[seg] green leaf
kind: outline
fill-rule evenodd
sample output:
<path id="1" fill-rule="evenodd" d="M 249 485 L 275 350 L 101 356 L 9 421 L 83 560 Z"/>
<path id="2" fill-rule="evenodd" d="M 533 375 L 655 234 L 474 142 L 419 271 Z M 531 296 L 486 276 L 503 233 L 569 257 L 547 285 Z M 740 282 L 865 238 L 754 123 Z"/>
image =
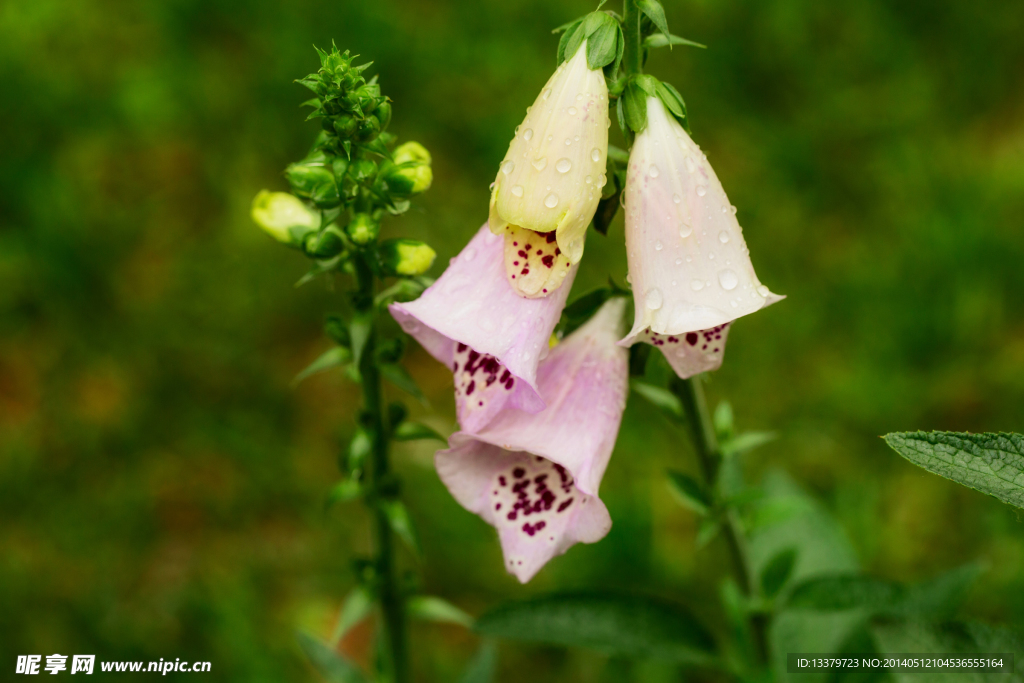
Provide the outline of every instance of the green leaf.
<path id="1" fill-rule="evenodd" d="M 620 205 L 621 190 L 616 190 L 608 197 L 602 197 L 599 201 L 593 220 L 594 229 L 600 234 L 606 236 L 611 223 L 616 215 Z M 609 182 L 606 187 L 615 185 Z"/>
<path id="2" fill-rule="evenodd" d="M 336 646 L 350 629 L 367 617 L 373 609 L 373 597 L 365 587 L 359 585 L 349 593 L 341 610 L 332 637 L 332 641 Z"/>
<path id="3" fill-rule="evenodd" d="M 326 507 L 329 507 L 338 502 L 348 502 L 361 497 L 363 490 L 360 482 L 353 479 L 347 479 L 336 484 L 329 492 L 326 502 Z"/>
<path id="4" fill-rule="evenodd" d="M 393 434 L 393 439 L 397 441 L 408 441 L 424 439 L 435 439 L 446 443 L 448 439 L 430 427 L 417 422 L 402 422 L 395 430 Z"/>
<path id="5" fill-rule="evenodd" d="M 888 445 L 909 461 L 931 472 L 994 497 L 1019 508 L 1024 508 L 1024 435 L 1012 433 L 990 433 L 972 434 L 948 432 L 923 432 L 901 433 L 889 433 L 884 437 Z"/>
<path id="6" fill-rule="evenodd" d="M 313 375 L 327 370 L 345 365 L 353 359 L 350 350 L 344 347 L 338 346 L 330 349 L 322 354 L 302 371 L 298 373 L 291 383 L 293 387 L 297 385 L 305 379 Z"/>
<path id="7" fill-rule="evenodd" d="M 624 113 L 624 97 L 619 97 L 616 103 L 616 119 L 622 133 L 627 137 L 627 141 L 632 140 L 629 138 L 630 132 Z"/>
<path id="8" fill-rule="evenodd" d="M 684 411 L 680 399 L 667 389 L 642 382 L 633 378 L 630 383 L 631 389 L 661 410 L 665 414 L 678 421 L 683 419 Z"/>
<path id="9" fill-rule="evenodd" d="M 564 32 L 560 38 L 556 54 L 556 63 L 560 64 L 568 59 L 565 54 L 567 48 L 570 40 L 572 40 L 575 33 L 581 26 L 583 19 L 580 18 L 564 26 Z"/>
<path id="10" fill-rule="evenodd" d="M 411 395 L 422 403 L 427 404 L 426 398 L 418 386 L 405 368 L 401 365 L 388 363 L 389 364 L 382 364 L 379 368 L 382 377 L 383 377 L 396 386 Z"/>
<path id="11" fill-rule="evenodd" d="M 722 400 L 717 404 L 713 417 L 713 422 L 716 434 L 719 439 L 726 440 L 732 435 L 734 427 L 734 416 L 731 404 L 726 400 Z"/>
<path id="12" fill-rule="evenodd" d="M 680 504 L 700 515 L 706 515 L 711 505 L 711 501 L 701 485 L 693 477 L 670 469 L 667 473 L 669 487 Z"/>
<path id="13" fill-rule="evenodd" d="M 598 26 L 587 35 L 587 61 L 589 69 L 596 69 L 601 68 L 615 61 L 617 53 L 617 42 L 619 26 L 608 14 L 601 12 L 596 12 L 592 14 L 601 18 L 596 22 Z"/>
<path id="14" fill-rule="evenodd" d="M 666 17 L 662 4 L 657 0 L 636 0 L 638 8 L 649 18 L 666 37 L 670 36 Z"/>
<path id="15" fill-rule="evenodd" d="M 711 659 L 714 642 L 702 625 L 684 608 L 651 597 L 605 594 L 563 594 L 499 606 L 477 619 L 474 630 L 485 635 L 520 640 L 592 649 L 605 654 L 647 659 L 666 659 L 683 662 L 705 662 Z"/>
<path id="16" fill-rule="evenodd" d="M 493 683 L 497 667 L 497 647 L 493 641 L 485 639 L 471 661 L 460 679 L 460 683 Z"/>
<path id="17" fill-rule="evenodd" d="M 774 555 L 763 568 L 760 577 L 761 589 L 764 596 L 769 599 L 773 599 L 780 591 L 792 574 L 797 557 L 797 550 L 793 548 L 787 548 Z"/>
<path id="18" fill-rule="evenodd" d="M 759 431 L 752 431 L 740 434 L 724 440 L 720 445 L 721 452 L 727 457 L 739 454 L 753 449 L 764 444 L 772 441 L 777 438 L 777 434 L 773 432 Z"/>
<path id="19" fill-rule="evenodd" d="M 349 444 L 348 453 L 347 464 L 349 471 L 356 472 L 362 469 L 364 463 L 371 453 L 373 448 L 373 433 L 362 427 L 358 427 Z"/>
<path id="20" fill-rule="evenodd" d="M 625 122 L 629 129 L 638 134 L 646 128 L 647 122 L 647 108 L 646 101 L 647 95 L 641 87 L 634 80 L 630 80 L 626 85 L 620 101 L 623 107 Z"/>
<path id="21" fill-rule="evenodd" d="M 607 155 L 608 153 L 608 158 L 623 166 L 628 165 L 629 156 L 629 152 L 613 145 L 609 145 Z"/>
<path id="22" fill-rule="evenodd" d="M 669 34 L 662 33 L 660 34 L 654 34 L 646 37 L 643 42 L 643 47 L 650 49 L 674 45 L 683 45 L 706 49 L 706 45 L 701 44 L 681 37 Z"/>
<path id="23" fill-rule="evenodd" d="M 666 81 L 659 84 L 659 97 L 674 113 L 684 129 L 689 133 L 693 134 L 690 129 L 686 106 L 685 102 L 676 88 Z M 675 105 L 681 112 L 681 114 L 676 114 Z"/>
<path id="24" fill-rule="evenodd" d="M 603 287 L 591 291 L 577 298 L 563 310 L 562 316 L 564 320 L 563 333 L 567 335 L 582 325 L 594 315 L 597 311 L 613 294 L 611 288 Z"/>
<path id="25" fill-rule="evenodd" d="M 455 624 L 468 628 L 472 627 L 474 620 L 470 615 L 440 597 L 418 595 L 409 598 L 406 604 L 406 610 L 411 617 L 426 621 Z"/>
<path id="26" fill-rule="evenodd" d="M 401 501 L 396 499 L 381 499 L 378 503 L 379 508 L 383 511 L 393 532 L 406 544 L 415 555 L 420 556 L 422 552 L 418 537 L 407 509 Z"/>
<path id="27" fill-rule="evenodd" d="M 582 19 L 578 24 L 567 30 L 560 41 L 560 46 L 563 50 L 561 54 L 561 61 L 568 61 L 573 57 L 586 37 Z"/>
<path id="28" fill-rule="evenodd" d="M 351 343 L 351 349 L 355 367 L 360 367 L 361 358 L 367 342 L 372 331 L 373 322 L 372 313 L 368 311 L 358 311 L 353 317 L 350 323 L 349 332 Z"/>
<path id="29" fill-rule="evenodd" d="M 298 632 L 297 637 L 300 646 L 313 666 L 324 678 L 329 683 L 366 683 L 367 679 L 359 669 L 340 654 L 318 639 L 304 632 Z"/>
<path id="30" fill-rule="evenodd" d="M 699 526 L 695 540 L 695 545 L 697 549 L 704 548 L 717 536 L 721 529 L 721 524 L 719 520 L 709 517 L 702 520 Z"/>

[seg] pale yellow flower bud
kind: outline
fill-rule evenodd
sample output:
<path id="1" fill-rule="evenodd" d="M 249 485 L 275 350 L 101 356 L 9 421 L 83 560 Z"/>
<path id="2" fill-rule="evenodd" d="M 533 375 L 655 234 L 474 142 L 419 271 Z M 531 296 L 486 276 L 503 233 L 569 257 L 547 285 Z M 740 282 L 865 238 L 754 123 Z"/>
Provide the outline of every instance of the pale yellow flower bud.
<path id="1" fill-rule="evenodd" d="M 319 227 L 319 217 L 308 209 L 302 201 L 288 193 L 261 190 L 253 200 L 251 211 L 252 218 L 260 227 L 277 241 L 294 246 L 301 245 L 305 236 Z"/>

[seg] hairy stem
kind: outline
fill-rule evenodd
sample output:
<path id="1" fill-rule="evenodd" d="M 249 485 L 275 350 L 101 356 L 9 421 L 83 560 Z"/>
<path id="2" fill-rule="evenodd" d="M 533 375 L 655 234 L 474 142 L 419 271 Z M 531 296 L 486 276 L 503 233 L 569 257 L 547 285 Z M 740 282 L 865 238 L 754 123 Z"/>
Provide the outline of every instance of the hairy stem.
<path id="1" fill-rule="evenodd" d="M 718 496 L 717 483 L 722 457 L 715 430 L 707 404 L 700 375 L 683 380 L 675 378 L 671 388 L 683 404 L 702 475 L 709 491 L 717 502 Z M 746 539 L 736 511 L 730 508 L 725 511 L 722 526 L 722 532 L 728 547 L 737 581 L 745 594 L 752 599 L 757 594 L 757 579 L 747 550 Z M 767 661 L 768 649 L 765 617 L 759 614 L 750 614 L 750 628 L 756 655 L 761 663 Z"/>
<path id="2" fill-rule="evenodd" d="M 624 0 L 624 18 L 623 25 L 624 45 L 622 66 L 627 75 L 641 74 L 642 64 L 642 54 L 640 38 L 640 11 L 635 0 Z"/>
<path id="3" fill-rule="evenodd" d="M 374 520 L 373 526 L 375 555 L 374 562 L 378 572 L 381 619 L 387 659 L 385 665 L 393 683 L 405 683 L 409 680 L 407 638 L 403 598 L 398 583 L 394 558 L 394 538 L 387 516 L 379 506 L 370 504 Z M 368 416 L 369 427 L 374 434 L 372 461 L 367 469 L 370 477 L 369 488 L 374 490 L 389 477 L 389 440 L 380 374 L 376 364 L 375 351 L 377 340 L 377 312 L 372 300 L 376 290 L 375 277 L 364 260 L 358 256 L 355 260 L 358 290 L 356 306 L 369 306 L 366 310 L 372 317 L 372 327 L 361 356 L 359 369 L 362 381 L 364 410 Z"/>

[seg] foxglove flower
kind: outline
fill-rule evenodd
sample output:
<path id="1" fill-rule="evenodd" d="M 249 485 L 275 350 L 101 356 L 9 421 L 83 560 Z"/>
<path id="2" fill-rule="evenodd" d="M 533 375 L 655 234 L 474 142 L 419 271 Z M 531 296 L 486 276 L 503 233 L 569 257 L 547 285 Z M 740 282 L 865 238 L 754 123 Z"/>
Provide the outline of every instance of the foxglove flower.
<path id="1" fill-rule="evenodd" d="M 641 341 L 659 346 L 678 375 L 684 378 L 720 367 L 729 325 L 734 320 L 784 298 L 769 291 L 756 277 L 735 213 L 719 181 L 701 151 L 657 97 L 647 98 L 647 126 L 636 138 L 630 154 L 626 188 L 626 241 L 629 272 L 635 300 L 635 321 L 631 332 L 621 343 L 626 346 Z"/>
<path id="2" fill-rule="evenodd" d="M 525 583 L 551 559 L 578 542 L 593 543 L 604 537 L 612 526 L 608 511 L 598 496 L 598 488 L 615 444 L 628 389 L 628 352 L 617 344 L 625 302 L 619 297 L 609 302 L 587 323 L 556 346 L 539 368 L 538 387 L 548 407 L 535 416 L 513 409 L 505 409 L 479 433 L 456 432 L 449 440 L 449 449 L 437 452 L 435 462 L 439 476 L 459 503 L 497 529 L 508 571 Z"/>
<path id="3" fill-rule="evenodd" d="M 454 370 L 457 415 L 462 429 L 471 433 L 479 430 L 507 404 L 529 413 L 539 412 L 545 405 L 538 392 L 536 379 L 538 363 L 548 352 L 551 334 L 560 317 L 577 267 L 569 267 L 565 287 L 544 299 L 527 299 L 512 290 L 504 276 L 502 239 L 489 231 L 485 224 L 436 282 L 413 302 L 392 304 L 389 308 L 393 316 L 407 333 L 413 337 L 435 358 Z"/>
<path id="4" fill-rule="evenodd" d="M 587 41 L 583 41 L 571 59 L 562 63 L 551 77 L 519 126 L 497 174 L 490 201 L 489 225 L 493 233 L 505 236 L 505 264 L 510 284 L 525 297 L 546 297 L 562 285 L 571 264 L 578 263 L 582 256 L 587 228 L 593 217 L 604 185 L 608 142 L 608 94 L 602 68 L 590 69 L 587 62 Z"/>

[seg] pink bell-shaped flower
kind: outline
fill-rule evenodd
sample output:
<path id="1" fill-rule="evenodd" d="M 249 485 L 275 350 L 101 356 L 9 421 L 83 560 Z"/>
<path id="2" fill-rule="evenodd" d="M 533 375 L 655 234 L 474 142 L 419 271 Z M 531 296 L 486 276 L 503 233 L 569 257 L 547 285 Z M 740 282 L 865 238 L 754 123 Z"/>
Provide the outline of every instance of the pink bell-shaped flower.
<path id="1" fill-rule="evenodd" d="M 507 405 L 529 413 L 539 412 L 546 406 L 537 389 L 537 364 L 548 354 L 550 337 L 561 315 L 578 266 L 571 266 L 564 285 L 547 298 L 528 299 L 515 292 L 506 279 L 504 264 L 504 246 L 502 237 L 491 233 L 486 223 L 436 282 L 415 301 L 390 304 L 389 310 L 398 323 L 436 359 L 454 370 L 457 414 L 461 428 L 468 432 L 477 432 Z"/>
<path id="2" fill-rule="evenodd" d="M 615 342 L 621 333 L 625 301 L 619 297 L 606 303 L 592 319 L 561 342 L 539 366 L 537 386 L 548 407 L 541 413 L 533 415 L 507 407 L 478 433 L 456 432 L 449 440 L 449 448 L 436 453 L 435 464 L 440 477 L 457 501 L 497 529 L 508 571 L 525 583 L 550 560 L 578 542 L 593 543 L 607 535 L 612 523 L 606 507 L 598 497 L 598 488 L 614 447 L 628 391 L 628 352 Z"/>
<path id="3" fill-rule="evenodd" d="M 679 376 L 684 378 L 720 367 L 730 322 L 785 298 L 769 291 L 757 278 L 734 210 L 707 159 L 658 98 L 647 98 L 647 127 L 636 137 L 629 159 L 625 197 L 627 259 L 635 303 L 635 320 L 632 330 L 620 343 L 626 346 L 643 341 L 658 346 Z"/>

